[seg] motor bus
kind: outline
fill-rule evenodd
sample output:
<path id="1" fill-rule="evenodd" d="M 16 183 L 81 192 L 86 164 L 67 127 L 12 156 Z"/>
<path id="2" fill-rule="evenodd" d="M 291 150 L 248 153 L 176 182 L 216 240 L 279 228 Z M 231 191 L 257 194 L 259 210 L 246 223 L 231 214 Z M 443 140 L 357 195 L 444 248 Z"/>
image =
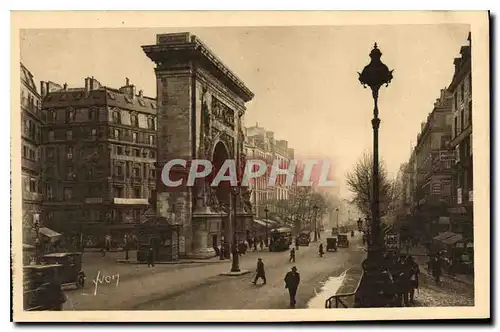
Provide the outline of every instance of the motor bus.
<path id="1" fill-rule="evenodd" d="M 285 227 L 275 229 L 271 230 L 270 235 L 270 240 L 269 251 L 284 251 L 289 249 L 292 242 L 292 232 L 291 228 Z"/>

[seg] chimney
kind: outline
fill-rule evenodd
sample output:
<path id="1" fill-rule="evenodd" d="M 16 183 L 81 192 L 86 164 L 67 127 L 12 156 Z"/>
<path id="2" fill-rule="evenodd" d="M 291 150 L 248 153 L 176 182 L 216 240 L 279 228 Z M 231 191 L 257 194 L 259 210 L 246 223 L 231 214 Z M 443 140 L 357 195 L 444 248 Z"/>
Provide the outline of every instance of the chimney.
<path id="1" fill-rule="evenodd" d="M 41 98 L 44 98 L 48 93 L 48 86 L 47 82 L 43 81 L 40 81 L 40 92 Z"/>
<path id="2" fill-rule="evenodd" d="M 66 83 L 64 83 L 63 88 L 63 90 L 67 90 L 68 84 Z"/>
<path id="3" fill-rule="evenodd" d="M 90 91 L 90 78 L 88 77 L 86 78 L 85 79 L 85 91 L 88 92 Z"/>
<path id="4" fill-rule="evenodd" d="M 139 97 L 141 97 L 142 99 L 143 95 L 143 90 L 139 90 Z"/>
<path id="5" fill-rule="evenodd" d="M 129 78 L 127 76 L 126 78 L 126 82 L 125 86 L 129 86 L 130 84 Z"/>

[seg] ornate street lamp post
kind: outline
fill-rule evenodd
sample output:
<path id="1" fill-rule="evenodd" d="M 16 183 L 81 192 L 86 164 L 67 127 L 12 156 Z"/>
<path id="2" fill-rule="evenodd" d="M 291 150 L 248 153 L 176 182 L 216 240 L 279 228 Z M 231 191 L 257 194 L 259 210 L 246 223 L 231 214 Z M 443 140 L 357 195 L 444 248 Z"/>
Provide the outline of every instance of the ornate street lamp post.
<path id="1" fill-rule="evenodd" d="M 372 187 L 371 214 L 372 214 L 371 223 L 371 243 L 368 249 L 368 256 L 365 264 L 365 269 L 371 276 L 369 277 L 374 284 L 366 287 L 377 288 L 381 287 L 379 282 L 381 280 L 380 269 L 382 246 L 380 235 L 379 185 L 379 159 L 378 132 L 380 124 L 378 105 L 379 88 L 383 85 L 388 85 L 393 78 L 392 70 L 389 70 L 387 66 L 381 62 L 381 58 L 382 54 L 376 43 L 370 54 L 371 61 L 363 70 L 359 75 L 359 80 L 363 87 L 369 86 L 372 92 L 374 102 L 373 119 L 371 120 L 373 131 L 373 164 Z M 376 288 L 372 292 L 363 306 L 380 306 L 382 302 Z"/>
<path id="2" fill-rule="evenodd" d="M 337 206 L 336 210 L 337 214 L 336 212 L 337 216 L 336 215 L 337 219 L 336 217 L 337 228 L 337 232 L 339 232 L 339 209 Z"/>
<path id="3" fill-rule="evenodd" d="M 231 191 L 233 195 L 233 232 L 232 257 L 233 255 L 232 263 L 231 272 L 240 272 L 239 263 L 239 255 L 237 247 L 236 235 L 236 231 L 237 221 L 236 223 L 237 215 L 237 196 L 239 195 L 240 191 L 239 182 L 236 187 L 232 187 Z"/>
<path id="4" fill-rule="evenodd" d="M 317 238 L 318 234 L 317 229 L 317 214 L 318 206 L 316 204 L 313 206 L 314 216 L 314 242 L 317 242 Z"/>
<path id="5" fill-rule="evenodd" d="M 266 247 L 268 247 L 268 215 L 269 209 L 268 211 L 267 205 L 264 210 L 265 214 L 265 240 L 264 242 Z"/>
<path id="6" fill-rule="evenodd" d="M 375 42 L 373 49 L 370 54 L 371 61 L 363 70 L 359 75 L 359 80 L 364 87 L 369 86 L 371 89 L 374 102 L 374 106 L 372 123 L 373 133 L 373 166 L 372 193 L 371 215 L 372 213 L 371 223 L 372 247 L 368 254 L 368 258 L 378 258 L 381 249 L 380 236 L 380 221 L 379 198 L 379 159 L 378 132 L 380 123 L 378 105 L 379 88 L 383 85 L 388 85 L 393 78 L 392 71 L 384 64 L 380 60 L 382 54 Z"/>
<path id="7" fill-rule="evenodd" d="M 223 225 L 224 211 L 224 205 L 222 202 L 220 205 L 221 219 L 220 234 L 221 238 L 220 240 L 221 246 L 219 254 L 220 254 L 220 260 L 224 260 L 224 229 Z"/>

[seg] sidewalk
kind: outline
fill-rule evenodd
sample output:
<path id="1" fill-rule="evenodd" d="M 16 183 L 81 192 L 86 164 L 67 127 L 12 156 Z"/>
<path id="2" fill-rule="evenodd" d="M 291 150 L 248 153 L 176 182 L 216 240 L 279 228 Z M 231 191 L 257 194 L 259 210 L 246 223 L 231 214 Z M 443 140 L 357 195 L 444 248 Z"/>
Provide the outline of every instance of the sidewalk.
<path id="1" fill-rule="evenodd" d="M 420 271 L 430 275 L 429 271 L 427 269 L 427 263 L 428 259 L 426 247 L 421 246 L 410 248 L 409 254 L 413 256 L 415 260 L 420 266 Z M 444 272 L 444 277 L 469 285 L 474 285 L 474 275 L 458 274 L 452 275 Z"/>

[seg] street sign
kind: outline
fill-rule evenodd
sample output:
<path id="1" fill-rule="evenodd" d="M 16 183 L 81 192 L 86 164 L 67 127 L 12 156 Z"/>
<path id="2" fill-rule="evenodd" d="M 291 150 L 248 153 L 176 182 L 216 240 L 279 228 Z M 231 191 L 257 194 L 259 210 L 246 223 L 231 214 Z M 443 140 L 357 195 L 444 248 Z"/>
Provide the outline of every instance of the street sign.
<path id="1" fill-rule="evenodd" d="M 387 234 L 385 238 L 385 245 L 387 250 L 390 251 L 395 251 L 399 250 L 399 234 Z"/>

